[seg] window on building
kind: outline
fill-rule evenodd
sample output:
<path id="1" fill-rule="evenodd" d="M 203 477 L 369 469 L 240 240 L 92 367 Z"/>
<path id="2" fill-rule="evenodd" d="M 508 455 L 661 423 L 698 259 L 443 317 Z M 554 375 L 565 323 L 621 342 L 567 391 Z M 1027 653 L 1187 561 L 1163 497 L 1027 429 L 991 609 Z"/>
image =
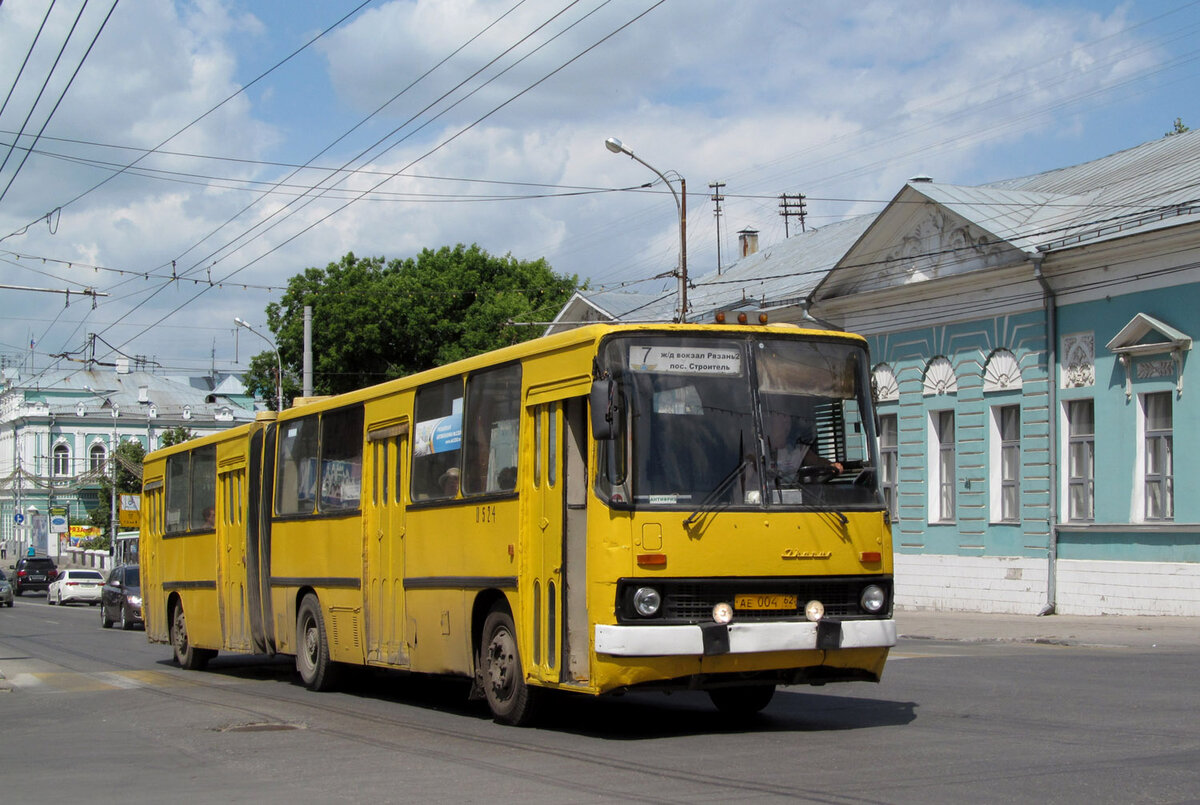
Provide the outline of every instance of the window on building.
<path id="1" fill-rule="evenodd" d="M 1071 400 L 1067 405 L 1068 433 L 1068 521 L 1092 521 L 1094 517 L 1094 459 L 1095 443 L 1094 402 L 1090 400 Z"/>
<path id="2" fill-rule="evenodd" d="M 897 482 L 898 468 L 898 415 L 894 413 L 880 414 L 880 454 L 881 460 L 880 485 L 888 511 L 893 521 L 898 520 L 898 486 Z"/>
<path id="3" fill-rule="evenodd" d="M 931 411 L 930 428 L 930 477 L 929 481 L 930 507 L 930 520 L 936 522 L 954 522 L 956 505 L 955 494 L 956 460 L 955 423 L 953 411 Z"/>
<path id="4" fill-rule="evenodd" d="M 1016 522 L 1020 520 L 1019 507 L 1021 439 L 1020 405 L 1005 405 L 993 408 L 991 466 L 991 501 L 993 522 Z"/>
<path id="5" fill-rule="evenodd" d="M 53 475 L 58 476 L 70 476 L 70 451 L 67 445 L 59 443 L 53 449 Z"/>
<path id="6" fill-rule="evenodd" d="M 106 453 L 105 447 L 101 444 L 97 443 L 92 445 L 89 452 L 89 470 L 95 473 L 101 472 L 105 469 Z"/>
<path id="7" fill-rule="evenodd" d="M 1146 520 L 1173 520 L 1173 425 L 1172 396 L 1169 391 L 1144 395 L 1143 400 L 1144 430 L 1144 491 Z"/>

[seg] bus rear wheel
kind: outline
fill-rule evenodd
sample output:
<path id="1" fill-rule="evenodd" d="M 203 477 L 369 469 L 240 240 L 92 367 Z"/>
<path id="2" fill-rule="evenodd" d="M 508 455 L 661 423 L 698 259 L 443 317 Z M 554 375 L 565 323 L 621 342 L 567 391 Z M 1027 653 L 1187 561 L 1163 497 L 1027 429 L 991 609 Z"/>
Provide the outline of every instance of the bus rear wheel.
<path id="1" fill-rule="evenodd" d="M 485 620 L 481 636 L 479 664 L 486 700 L 496 722 L 518 726 L 529 725 L 534 719 L 539 691 L 528 686 L 525 681 L 512 617 L 506 610 L 497 608 L 491 611 Z"/>
<path id="2" fill-rule="evenodd" d="M 170 628 L 170 637 L 176 662 L 183 668 L 187 670 L 202 670 L 217 652 L 213 650 L 197 648 L 191 642 L 187 629 L 183 605 L 179 602 L 174 608 Z"/>
<path id="3" fill-rule="evenodd" d="M 715 688 L 708 691 L 710 698 L 715 706 L 720 712 L 731 715 L 747 716 L 755 714 L 762 710 L 769 704 L 773 697 L 776 689 L 774 685 L 748 685 L 744 686 Z"/>
<path id="4" fill-rule="evenodd" d="M 337 681 L 337 666 L 331 659 L 327 633 L 324 625 L 319 602 L 315 595 L 309 593 L 302 600 L 298 611 L 296 637 L 297 641 L 296 668 L 304 685 L 311 691 L 323 691 L 331 689 Z"/>

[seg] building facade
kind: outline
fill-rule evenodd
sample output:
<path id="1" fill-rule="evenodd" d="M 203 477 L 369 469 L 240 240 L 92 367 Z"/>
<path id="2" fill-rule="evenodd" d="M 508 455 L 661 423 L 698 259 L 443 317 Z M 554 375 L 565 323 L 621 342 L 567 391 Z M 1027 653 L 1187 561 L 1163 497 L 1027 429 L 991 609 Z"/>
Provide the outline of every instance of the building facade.
<path id="1" fill-rule="evenodd" d="M 112 451 L 122 442 L 137 441 L 147 452 L 161 446 L 164 433 L 181 426 L 197 436 L 235 426 L 255 418 L 254 404 L 236 378 L 173 379 L 142 371 L 132 371 L 123 360 L 116 368 L 41 371 L 24 378 L 18 368 L 5 368 L 0 389 L 0 545 L 8 558 L 33 547 L 36 552 L 57 556 L 64 540 L 50 520 L 51 512 L 70 521 L 85 520 L 95 508 L 111 509 L 111 500 L 100 500 L 100 478 L 110 477 Z"/>

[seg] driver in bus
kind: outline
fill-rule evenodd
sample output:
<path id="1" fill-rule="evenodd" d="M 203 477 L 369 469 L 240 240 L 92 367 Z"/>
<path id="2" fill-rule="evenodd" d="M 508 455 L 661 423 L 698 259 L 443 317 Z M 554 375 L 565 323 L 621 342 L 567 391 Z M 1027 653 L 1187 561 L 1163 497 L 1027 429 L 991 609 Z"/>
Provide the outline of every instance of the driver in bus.
<path id="1" fill-rule="evenodd" d="M 772 411 L 766 415 L 766 428 L 769 460 L 768 477 L 778 480 L 782 483 L 791 485 L 798 482 L 798 472 L 801 467 L 812 466 L 828 467 L 834 475 L 841 474 L 844 468 L 840 462 L 828 459 L 818 453 L 815 446 L 816 430 L 811 422 L 795 423 L 790 415 L 784 412 Z"/>

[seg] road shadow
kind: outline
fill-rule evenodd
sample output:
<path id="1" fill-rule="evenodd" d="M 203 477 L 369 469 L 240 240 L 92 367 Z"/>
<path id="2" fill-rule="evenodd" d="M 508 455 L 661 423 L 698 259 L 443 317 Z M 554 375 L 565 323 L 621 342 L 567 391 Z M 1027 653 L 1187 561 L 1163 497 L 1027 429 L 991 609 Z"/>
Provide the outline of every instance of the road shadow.
<path id="1" fill-rule="evenodd" d="M 692 691 L 668 693 L 646 691 L 601 697 L 544 690 L 534 729 L 574 734 L 607 740 L 630 741 L 699 735 L 775 732 L 820 732 L 907 725 L 916 719 L 916 702 L 890 700 L 867 694 L 877 692 L 869 683 L 849 683 L 838 688 L 846 694 L 802 687 L 780 688 L 763 712 L 748 716 L 734 716 L 717 711 L 705 693 Z M 439 712 L 474 720 L 492 719 L 485 702 L 469 700 L 470 682 L 466 678 L 429 675 L 369 667 L 343 666 L 335 692 L 361 699 Z M 299 685 L 292 656 L 220 655 L 209 663 L 206 672 L 247 681 L 270 681 L 292 685 Z M 172 660 L 165 659 L 160 664 L 175 666 Z M 869 695 L 853 695 L 853 688 Z"/>

